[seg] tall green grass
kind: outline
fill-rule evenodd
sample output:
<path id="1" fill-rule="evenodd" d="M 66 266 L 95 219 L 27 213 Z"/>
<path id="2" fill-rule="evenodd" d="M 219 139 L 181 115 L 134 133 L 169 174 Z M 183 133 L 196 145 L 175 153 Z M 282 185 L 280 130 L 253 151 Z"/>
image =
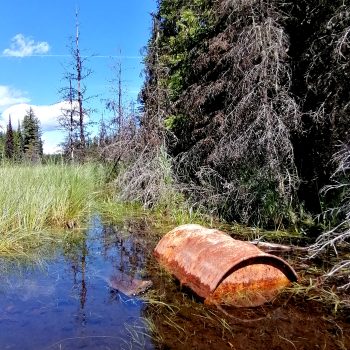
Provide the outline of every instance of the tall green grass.
<path id="1" fill-rule="evenodd" d="M 93 164 L 79 165 L 51 165 L 26 166 L 22 165 L 0 165 L 0 252 L 11 252 L 18 253 L 24 250 L 24 246 L 38 245 L 43 238 L 43 231 L 53 228 L 61 228 L 79 226 L 88 216 L 92 208 L 102 176 L 102 170 Z"/>

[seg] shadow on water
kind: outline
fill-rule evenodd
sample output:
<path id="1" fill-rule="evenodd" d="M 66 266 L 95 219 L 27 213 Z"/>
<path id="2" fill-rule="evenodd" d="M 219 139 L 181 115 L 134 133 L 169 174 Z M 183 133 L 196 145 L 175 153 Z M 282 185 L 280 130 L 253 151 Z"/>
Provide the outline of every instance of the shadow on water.
<path id="1" fill-rule="evenodd" d="M 145 307 L 144 301 L 135 296 L 128 296 L 112 288 L 108 283 L 112 275 L 123 276 L 141 277 L 145 262 L 145 257 L 137 241 L 133 241 L 130 237 L 119 234 L 112 228 L 101 224 L 99 218 L 95 216 L 89 230 L 83 235 L 66 243 L 61 254 L 46 263 L 43 267 L 13 264 L 9 261 L 2 259 L 1 263 L 0 288 L 0 349 L 154 349 L 141 315 Z"/>

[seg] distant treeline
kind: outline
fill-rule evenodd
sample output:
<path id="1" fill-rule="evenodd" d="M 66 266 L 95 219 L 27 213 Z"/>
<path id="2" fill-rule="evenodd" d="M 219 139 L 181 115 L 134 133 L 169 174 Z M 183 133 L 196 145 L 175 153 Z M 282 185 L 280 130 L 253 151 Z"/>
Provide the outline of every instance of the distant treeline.
<path id="1" fill-rule="evenodd" d="M 11 162 L 17 162 L 28 161 L 34 163 L 41 162 L 43 155 L 43 143 L 41 136 L 40 122 L 33 112 L 31 107 L 23 118 L 22 125 L 18 121 L 18 126 L 15 130 L 12 125 L 11 115 L 6 126 L 6 131 L 0 134 L 0 156 L 1 160 L 5 160 Z"/>
<path id="2" fill-rule="evenodd" d="M 317 214 L 342 202 L 345 191 L 328 191 L 326 196 L 319 193 L 321 189 L 335 180 L 345 183 L 349 175 L 345 171 L 336 178 L 332 176 L 348 155 L 350 108 L 350 0 L 296 0 L 292 1 L 268 0 L 159 0 L 157 12 L 153 14 L 152 34 L 147 47 L 146 66 L 146 79 L 141 95 L 144 110 L 141 127 L 148 148 L 162 148 L 171 159 L 173 179 L 193 204 L 201 207 L 226 219 L 266 226 L 289 225 L 305 219 L 306 213 Z"/>

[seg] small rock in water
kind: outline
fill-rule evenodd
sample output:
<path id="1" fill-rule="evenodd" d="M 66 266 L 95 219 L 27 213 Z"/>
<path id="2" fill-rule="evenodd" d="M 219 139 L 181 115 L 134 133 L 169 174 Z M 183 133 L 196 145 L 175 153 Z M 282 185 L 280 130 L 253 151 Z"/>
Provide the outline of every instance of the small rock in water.
<path id="1" fill-rule="evenodd" d="M 123 273 L 119 273 L 110 277 L 108 281 L 108 285 L 113 289 L 117 290 L 128 296 L 134 296 L 139 295 L 147 291 L 153 285 L 152 281 L 148 280 L 143 280 L 137 279 Z"/>

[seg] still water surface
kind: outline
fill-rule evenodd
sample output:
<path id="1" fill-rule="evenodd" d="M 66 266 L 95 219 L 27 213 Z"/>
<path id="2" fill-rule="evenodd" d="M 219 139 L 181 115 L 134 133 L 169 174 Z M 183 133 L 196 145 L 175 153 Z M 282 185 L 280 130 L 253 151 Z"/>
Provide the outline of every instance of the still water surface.
<path id="1" fill-rule="evenodd" d="M 94 217 L 88 230 L 83 234 L 69 233 L 70 238 L 52 249 L 55 253 L 41 266 L 15 263 L 4 259 L 0 260 L 0 349 L 36 350 L 41 349 L 188 349 L 269 350 L 350 349 L 350 310 L 335 313 L 333 307 L 326 307 L 312 298 L 285 293 L 272 302 L 257 308 L 239 308 L 223 309 L 207 306 L 162 269 L 151 254 L 158 239 L 148 219 L 124 221 L 118 228 L 103 225 L 98 217 Z M 111 281 L 119 280 L 120 276 L 128 276 L 140 280 L 152 280 L 154 286 L 142 297 L 128 296 L 110 287 Z M 301 255 L 285 257 L 297 271 L 300 277 L 305 276 L 308 270 Z M 309 268 L 314 268 L 311 261 Z"/>
<path id="2" fill-rule="evenodd" d="M 113 229 L 102 225 L 98 217 L 95 217 L 85 237 L 69 243 L 52 260 L 45 262 L 44 266 L 22 266 L 3 259 L 0 280 L 0 349 L 131 349 L 154 349 L 143 320 L 144 302 L 138 297 L 129 297 L 110 288 L 107 283 L 110 277 L 117 273 L 123 273 L 135 277 L 142 278 L 142 271 L 145 259 L 137 243 L 130 238 L 120 238 Z"/>

